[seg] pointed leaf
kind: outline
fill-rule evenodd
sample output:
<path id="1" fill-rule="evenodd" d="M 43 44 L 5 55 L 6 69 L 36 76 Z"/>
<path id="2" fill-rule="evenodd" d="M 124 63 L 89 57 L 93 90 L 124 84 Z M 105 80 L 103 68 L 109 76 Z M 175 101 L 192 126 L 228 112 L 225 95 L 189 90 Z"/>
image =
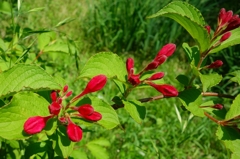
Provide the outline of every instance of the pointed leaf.
<path id="1" fill-rule="evenodd" d="M 229 74 L 235 76 L 230 79 L 231 80 L 238 83 L 239 85 L 240 83 L 240 70 L 239 70 L 232 72 Z"/>
<path id="2" fill-rule="evenodd" d="M 0 108 L 0 127 L 1 131 L 0 132 L 0 136 L 6 139 L 22 139 L 27 137 L 30 136 L 23 132 L 23 126 L 26 120 L 30 117 L 39 115 L 40 116 L 45 116 L 49 115 L 48 108 L 47 108 L 49 104 L 44 98 L 34 93 L 28 92 L 22 92 L 13 96 L 11 102 L 3 107 Z"/>
<path id="3" fill-rule="evenodd" d="M 124 84 L 123 84 L 126 80 L 127 73 L 126 69 L 125 64 L 120 57 L 113 53 L 109 52 L 103 52 L 95 55 L 90 58 L 81 71 L 80 74 L 79 78 L 87 77 L 91 78 L 97 75 L 102 74 L 106 75 L 109 78 L 116 78 L 115 83 L 118 87 L 121 92 L 123 93 L 124 89 Z"/>
<path id="4" fill-rule="evenodd" d="M 198 74 L 200 75 L 200 79 L 202 83 L 203 87 L 203 92 L 206 92 L 208 88 L 212 88 L 211 87 L 216 85 L 219 84 L 222 79 L 222 76 L 216 73 L 212 73 L 214 74 L 208 74 L 204 75 L 202 74 Z"/>
<path id="5" fill-rule="evenodd" d="M 53 80 L 55 79 L 48 74 L 41 68 L 37 66 L 31 65 L 19 64 L 5 71 L 0 74 L 0 98 L 7 96 L 20 91 L 31 90 L 57 90 L 61 89 L 60 85 Z"/>
<path id="6" fill-rule="evenodd" d="M 136 122 L 141 123 L 144 118 L 145 118 L 146 114 L 146 110 L 145 106 L 143 106 L 141 102 L 137 101 L 123 101 L 124 107 L 130 115 Z"/>
<path id="7" fill-rule="evenodd" d="M 219 126 L 217 130 L 216 134 L 219 139 L 223 141 L 226 147 L 226 148 L 230 149 L 231 153 L 232 151 L 231 159 L 238 159 L 240 156 L 239 150 L 240 148 L 240 136 L 239 132 L 234 129 L 230 127 L 225 127 Z"/>
<path id="8" fill-rule="evenodd" d="M 206 29 L 205 28 L 205 22 L 199 10 L 198 10 L 193 6 L 185 2 L 178 1 L 174 1 L 166 6 L 155 14 L 150 16 L 149 18 L 155 18 L 153 17 L 161 16 L 168 17 L 174 20 L 184 27 L 198 44 L 200 47 L 200 51 L 203 52 L 209 48 L 210 42 L 210 38 L 208 33 Z"/>
<path id="9" fill-rule="evenodd" d="M 179 96 L 178 96 L 181 102 L 186 108 L 187 109 L 193 114 L 197 116 L 204 117 L 204 111 L 198 106 L 200 106 L 202 102 L 202 98 L 201 93 L 198 89 L 192 88 L 187 90 L 186 90 L 182 92 L 179 92 Z"/>
<path id="10" fill-rule="evenodd" d="M 189 84 L 189 80 L 188 76 L 183 75 L 179 75 L 175 78 L 177 79 L 179 83 L 184 84 L 182 85 L 187 86 Z"/>
<path id="11" fill-rule="evenodd" d="M 189 62 L 192 62 L 194 59 L 195 65 L 196 67 L 200 59 L 200 55 L 199 48 L 196 46 L 190 47 L 187 43 L 183 43 L 182 46 L 188 58 Z"/>
<path id="12" fill-rule="evenodd" d="M 86 77 L 90 77 L 90 78 L 99 74 L 103 74 L 107 76 L 109 78 L 118 77 L 116 78 L 122 81 L 125 81 L 125 77 L 127 74 L 125 64 L 120 57 L 113 53 L 107 52 L 103 52 L 95 55 L 90 58 L 81 71 L 80 74 L 79 78 Z"/>
<path id="13" fill-rule="evenodd" d="M 90 142 L 87 144 L 87 147 L 95 158 L 98 159 L 107 159 L 109 158 L 109 154 L 107 152 L 105 148 L 97 144 Z"/>
<path id="14" fill-rule="evenodd" d="M 221 43 L 222 44 L 217 47 L 211 50 L 209 53 L 215 53 L 225 48 L 239 44 L 240 44 L 240 28 L 237 28 L 231 31 L 229 32 L 231 32 L 231 36 L 226 40 Z M 213 43 L 213 44 L 218 41 L 221 37 L 220 35 Z"/>
<path id="15" fill-rule="evenodd" d="M 240 115 L 240 105 L 239 107 L 240 103 L 240 93 L 234 100 L 229 110 L 226 115 L 225 119 L 228 120 Z"/>

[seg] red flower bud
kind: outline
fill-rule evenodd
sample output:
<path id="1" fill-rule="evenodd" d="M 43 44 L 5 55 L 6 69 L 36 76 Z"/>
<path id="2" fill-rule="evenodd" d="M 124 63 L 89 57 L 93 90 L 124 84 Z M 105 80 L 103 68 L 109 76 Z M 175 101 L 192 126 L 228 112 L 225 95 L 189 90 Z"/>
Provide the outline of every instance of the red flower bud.
<path id="1" fill-rule="evenodd" d="M 78 111 L 81 115 L 85 116 L 90 115 L 94 112 L 94 108 L 89 104 L 85 104 L 83 105 L 79 107 L 78 106 Z"/>
<path id="2" fill-rule="evenodd" d="M 66 97 L 68 97 L 72 95 L 72 91 L 69 91 L 66 95 Z"/>
<path id="3" fill-rule="evenodd" d="M 102 116 L 99 112 L 94 111 L 94 109 L 90 104 L 87 104 L 83 105 L 78 108 L 79 116 L 80 116 L 85 119 L 92 121 L 96 121 L 101 120 Z"/>
<path id="4" fill-rule="evenodd" d="M 223 7 L 220 11 L 218 19 L 218 26 L 221 27 L 228 23 L 231 18 L 232 18 L 233 12 L 231 10 L 227 12 L 226 11 Z"/>
<path id="5" fill-rule="evenodd" d="M 128 74 L 130 74 L 130 73 L 134 66 L 134 60 L 132 58 L 128 58 L 126 62 L 126 66 Z"/>
<path id="6" fill-rule="evenodd" d="M 130 75 L 128 78 L 128 81 L 134 86 L 139 85 L 141 83 L 140 79 L 140 75 L 136 74 L 138 75 L 132 75 L 134 74 Z"/>
<path id="7" fill-rule="evenodd" d="M 151 82 L 147 82 L 147 84 L 148 84 L 154 88 L 158 91 L 162 93 L 165 97 L 174 97 L 178 96 L 178 92 L 176 88 L 170 85 L 165 84 L 159 85 L 156 84 Z"/>
<path id="8" fill-rule="evenodd" d="M 223 107 L 223 105 L 219 104 L 215 104 L 213 107 L 213 108 L 221 110 Z"/>
<path id="9" fill-rule="evenodd" d="M 67 92 L 68 88 L 68 85 L 65 85 L 63 89 L 63 93 Z"/>
<path id="10" fill-rule="evenodd" d="M 224 63 L 220 60 L 216 60 L 216 61 L 207 66 L 207 68 L 211 69 L 210 68 L 212 69 L 213 68 L 218 68 L 222 66 L 223 64 Z"/>
<path id="11" fill-rule="evenodd" d="M 211 28 L 209 25 L 207 26 L 205 26 L 205 27 L 208 32 L 208 34 L 210 34 Z"/>
<path id="12" fill-rule="evenodd" d="M 60 104 L 56 102 L 52 102 L 48 107 L 50 114 L 58 115 L 61 109 L 61 105 Z"/>
<path id="13" fill-rule="evenodd" d="M 107 81 L 107 77 L 104 75 L 98 75 L 94 77 L 88 82 L 88 83 L 86 87 L 83 91 L 83 92 L 78 95 L 72 99 L 72 102 L 77 100 L 78 99 L 82 96 L 86 94 L 98 91 L 102 89 L 105 85 Z"/>
<path id="14" fill-rule="evenodd" d="M 98 121 L 102 119 L 102 115 L 98 112 L 94 111 L 91 115 L 83 116 L 82 117 L 88 120 L 93 121 Z"/>
<path id="15" fill-rule="evenodd" d="M 27 134 L 31 134 L 30 135 L 38 133 L 42 131 L 46 125 L 47 120 L 52 116 L 43 117 L 39 116 L 35 116 L 33 117 L 28 118 L 26 122 L 25 121 L 23 128 L 24 126 L 24 130 Z"/>
<path id="16" fill-rule="evenodd" d="M 239 15 L 234 15 L 229 22 L 229 23 L 227 27 L 224 31 L 225 32 L 232 30 L 239 27 L 240 25 L 240 20 Z"/>
<path id="17" fill-rule="evenodd" d="M 156 57 L 158 57 L 164 55 L 168 57 L 172 55 L 174 52 L 176 48 L 176 45 L 172 43 L 168 43 L 170 44 L 167 44 L 164 46 L 162 48 L 158 53 Z"/>
<path id="18" fill-rule="evenodd" d="M 83 133 L 81 128 L 77 125 L 73 124 L 75 123 L 70 122 L 67 127 L 67 134 L 70 140 L 74 142 L 78 142 L 79 141 L 82 139 L 82 133 Z"/>
<path id="19" fill-rule="evenodd" d="M 147 71 L 155 69 L 160 65 L 166 61 L 167 60 L 167 56 L 163 55 L 159 56 L 157 56 L 152 62 L 148 64 L 144 70 L 145 71 Z"/>
<path id="20" fill-rule="evenodd" d="M 69 121 L 65 118 L 67 117 L 60 117 L 58 120 L 63 124 L 67 124 L 68 122 Z"/>
<path id="21" fill-rule="evenodd" d="M 160 79 L 164 76 L 164 72 L 159 72 L 154 74 L 149 78 L 147 79 L 149 80 L 156 80 Z"/>
<path id="22" fill-rule="evenodd" d="M 227 32 L 223 35 L 222 36 L 220 40 L 220 42 L 222 42 L 226 40 L 231 36 L 231 32 Z"/>
<path id="23" fill-rule="evenodd" d="M 50 95 L 52 101 L 55 102 L 57 99 L 57 92 L 56 91 L 52 91 Z"/>

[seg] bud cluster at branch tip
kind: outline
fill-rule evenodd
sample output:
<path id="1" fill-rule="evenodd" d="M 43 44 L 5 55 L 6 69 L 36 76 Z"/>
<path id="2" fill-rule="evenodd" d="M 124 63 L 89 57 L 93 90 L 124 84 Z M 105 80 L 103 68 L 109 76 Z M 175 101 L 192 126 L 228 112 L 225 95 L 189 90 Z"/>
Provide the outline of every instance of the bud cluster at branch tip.
<path id="1" fill-rule="evenodd" d="M 101 90 L 105 85 L 107 81 L 107 77 L 104 75 L 99 75 L 94 77 L 88 82 L 88 83 L 84 90 L 80 94 L 76 96 L 65 106 L 62 104 L 64 100 L 71 96 L 72 95 L 72 91 L 68 91 L 68 87 L 67 85 L 60 91 L 51 91 L 50 95 L 52 102 L 48 107 L 50 115 L 46 116 L 34 116 L 27 119 L 24 124 L 23 128 L 25 133 L 32 135 L 41 132 L 45 127 L 47 123 L 47 122 L 50 118 L 54 118 L 58 119 L 60 124 L 65 125 L 67 130 L 66 132 L 68 136 L 71 141 L 76 142 L 80 141 L 82 138 L 82 134 L 83 132 L 81 127 L 73 122 L 70 117 L 76 117 L 80 119 L 89 121 L 90 122 L 96 122 L 102 119 L 102 115 L 101 113 L 94 110 L 93 106 L 89 104 L 85 104 L 81 106 L 70 106 L 70 103 L 71 104 L 85 95 L 91 93 Z M 68 108 L 71 108 L 70 113 L 70 114 L 67 112 Z"/>
<path id="2" fill-rule="evenodd" d="M 169 43 L 162 47 L 154 59 L 148 64 L 146 66 L 140 73 L 136 74 L 134 72 L 134 61 L 132 58 L 128 58 L 126 62 L 126 67 L 128 75 L 127 79 L 129 83 L 135 87 L 139 85 L 140 84 L 144 83 L 149 85 L 156 89 L 156 90 L 160 92 L 166 97 L 173 97 L 178 96 L 178 91 L 173 86 L 169 85 L 158 85 L 152 82 L 152 81 L 160 79 L 164 77 L 164 72 L 159 72 L 155 73 L 148 78 L 147 78 L 140 80 L 140 78 L 145 72 L 150 71 L 156 69 L 167 60 L 167 58 L 171 56 L 174 52 L 176 50 L 176 46 L 175 44 Z"/>

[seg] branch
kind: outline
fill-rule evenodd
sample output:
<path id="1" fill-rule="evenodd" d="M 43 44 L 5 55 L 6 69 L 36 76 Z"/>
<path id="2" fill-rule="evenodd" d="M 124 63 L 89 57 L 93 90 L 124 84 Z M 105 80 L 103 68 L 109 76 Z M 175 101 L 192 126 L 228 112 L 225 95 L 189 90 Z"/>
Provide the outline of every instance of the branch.
<path id="1" fill-rule="evenodd" d="M 225 94 L 221 94 L 213 92 L 202 92 L 202 94 L 201 92 L 202 96 L 214 96 L 226 98 L 235 99 L 236 96 L 229 95 Z"/>

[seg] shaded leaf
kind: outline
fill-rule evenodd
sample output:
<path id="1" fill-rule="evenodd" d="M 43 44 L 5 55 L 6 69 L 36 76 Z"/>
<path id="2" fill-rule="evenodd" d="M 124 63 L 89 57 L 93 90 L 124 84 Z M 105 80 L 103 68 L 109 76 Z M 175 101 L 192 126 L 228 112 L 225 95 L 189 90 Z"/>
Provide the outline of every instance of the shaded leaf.
<path id="1" fill-rule="evenodd" d="M 178 96 L 181 102 L 185 107 L 188 110 L 193 114 L 197 116 L 204 117 L 204 111 L 198 106 L 200 106 L 202 102 L 202 98 L 201 93 L 198 89 L 192 88 L 191 89 L 185 90 L 181 92 L 179 92 L 179 96 Z"/>

